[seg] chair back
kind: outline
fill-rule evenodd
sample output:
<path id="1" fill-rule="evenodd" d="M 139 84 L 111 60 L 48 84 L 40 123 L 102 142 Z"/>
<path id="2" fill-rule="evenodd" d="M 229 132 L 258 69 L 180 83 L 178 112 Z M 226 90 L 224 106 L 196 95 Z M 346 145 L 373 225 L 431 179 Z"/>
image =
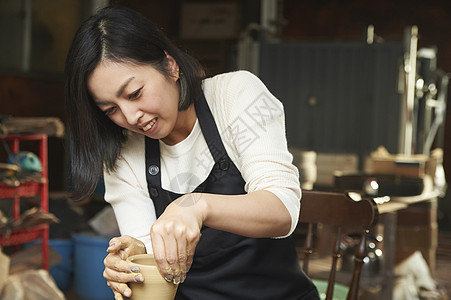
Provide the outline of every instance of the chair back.
<path id="1" fill-rule="evenodd" d="M 351 199 L 348 194 L 324 191 L 316 191 L 304 190 L 302 196 L 299 223 L 306 223 L 308 224 L 303 253 L 303 269 L 306 274 L 309 274 L 309 261 L 310 257 L 313 252 L 313 235 L 314 224 L 332 225 L 335 230 L 335 240 L 333 244 L 331 253 L 332 257 L 332 265 L 329 273 L 326 300 L 332 299 L 337 269 L 337 263 L 341 255 L 340 243 L 345 233 L 359 233 L 360 240 L 354 254 L 354 266 L 347 299 L 357 299 L 358 295 L 360 277 L 364 259 L 366 255 L 366 239 L 369 228 L 376 222 L 378 214 L 377 206 L 372 200 L 364 198 L 358 201 Z"/>

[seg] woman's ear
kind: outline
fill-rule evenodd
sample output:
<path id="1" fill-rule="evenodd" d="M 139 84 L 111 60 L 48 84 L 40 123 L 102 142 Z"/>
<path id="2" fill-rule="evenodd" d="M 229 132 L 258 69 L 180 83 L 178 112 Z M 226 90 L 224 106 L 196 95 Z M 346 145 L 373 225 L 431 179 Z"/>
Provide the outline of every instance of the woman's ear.
<path id="1" fill-rule="evenodd" d="M 174 58 L 166 52 L 167 62 L 167 66 L 169 74 L 176 80 L 180 79 L 179 78 L 179 68 L 178 64 Z"/>

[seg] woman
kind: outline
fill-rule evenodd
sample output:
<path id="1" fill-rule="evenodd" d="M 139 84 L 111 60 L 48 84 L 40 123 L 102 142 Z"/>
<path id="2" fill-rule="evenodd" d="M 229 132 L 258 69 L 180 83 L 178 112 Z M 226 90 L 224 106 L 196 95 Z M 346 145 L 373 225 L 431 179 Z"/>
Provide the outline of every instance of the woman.
<path id="1" fill-rule="evenodd" d="M 132 294 L 126 283 L 143 280 L 136 266 L 125 261 L 129 255 L 153 252 L 162 276 L 180 286 L 175 299 L 318 299 L 316 288 L 300 269 L 294 246 L 289 236 L 296 227 L 300 204 L 300 190 L 297 170 L 291 163 L 292 158 L 286 146 L 283 107 L 269 92 L 260 80 L 248 72 L 234 72 L 204 79 L 202 69 L 197 61 L 176 47 L 153 25 L 137 12 L 122 7 L 109 7 L 101 10 L 82 25 L 75 37 L 67 58 L 66 102 L 73 178 L 77 198 L 84 198 L 91 194 L 103 172 L 106 188 L 105 199 L 113 206 L 122 236 L 111 239 L 105 263 L 104 275 L 117 300 Z"/>

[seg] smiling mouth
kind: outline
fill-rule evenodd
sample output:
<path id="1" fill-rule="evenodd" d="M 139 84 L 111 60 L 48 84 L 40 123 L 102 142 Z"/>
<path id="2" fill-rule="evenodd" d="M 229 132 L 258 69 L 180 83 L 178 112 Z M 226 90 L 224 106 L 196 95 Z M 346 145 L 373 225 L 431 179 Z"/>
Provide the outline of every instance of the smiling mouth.
<path id="1" fill-rule="evenodd" d="M 156 118 L 152 120 L 146 125 L 147 126 L 142 127 L 142 129 L 144 132 L 150 130 L 156 122 L 157 120 L 157 118 Z"/>

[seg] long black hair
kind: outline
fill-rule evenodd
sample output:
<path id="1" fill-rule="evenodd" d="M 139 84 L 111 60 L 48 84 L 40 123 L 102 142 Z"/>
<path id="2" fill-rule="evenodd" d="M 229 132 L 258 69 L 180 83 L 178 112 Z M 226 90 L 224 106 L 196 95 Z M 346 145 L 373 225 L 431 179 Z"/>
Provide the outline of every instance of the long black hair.
<path id="1" fill-rule="evenodd" d="M 70 160 L 73 188 L 73 199 L 78 200 L 87 199 L 93 192 L 103 173 L 103 168 L 109 172 L 114 171 L 121 148 L 127 137 L 125 130 L 114 123 L 100 110 L 94 102 L 87 88 L 87 80 L 99 62 L 106 60 L 151 65 L 166 76 L 170 76 L 167 67 L 167 54 L 171 55 L 178 64 L 182 75 L 178 81 L 181 87 L 179 105 L 179 110 L 186 110 L 198 97 L 201 90 L 201 83 L 205 73 L 198 61 L 174 45 L 157 27 L 141 14 L 128 8 L 119 6 L 110 6 L 100 10 L 84 22 L 75 35 L 67 56 L 66 65 L 65 106 L 68 131 Z"/>

